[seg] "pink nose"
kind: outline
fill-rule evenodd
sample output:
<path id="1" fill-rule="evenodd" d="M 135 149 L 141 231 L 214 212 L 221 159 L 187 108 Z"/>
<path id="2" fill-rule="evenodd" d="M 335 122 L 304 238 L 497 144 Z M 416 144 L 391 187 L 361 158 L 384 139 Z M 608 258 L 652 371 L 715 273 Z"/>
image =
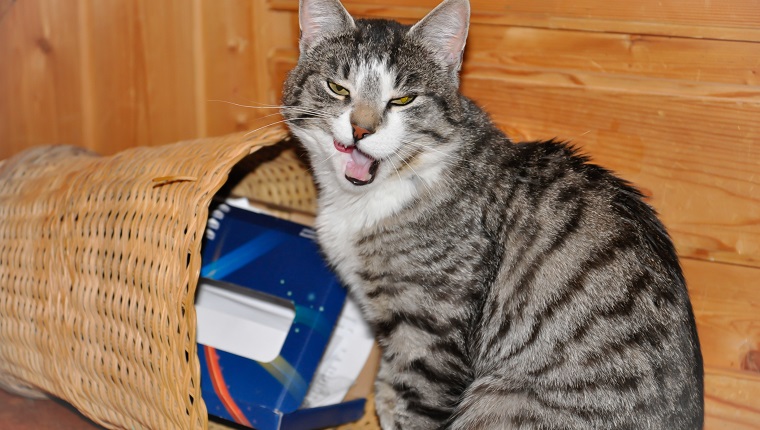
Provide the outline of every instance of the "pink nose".
<path id="1" fill-rule="evenodd" d="M 362 139 L 368 135 L 372 134 L 372 131 L 366 129 L 360 126 L 353 124 L 352 123 L 353 131 L 353 136 L 356 141 L 360 140 Z"/>

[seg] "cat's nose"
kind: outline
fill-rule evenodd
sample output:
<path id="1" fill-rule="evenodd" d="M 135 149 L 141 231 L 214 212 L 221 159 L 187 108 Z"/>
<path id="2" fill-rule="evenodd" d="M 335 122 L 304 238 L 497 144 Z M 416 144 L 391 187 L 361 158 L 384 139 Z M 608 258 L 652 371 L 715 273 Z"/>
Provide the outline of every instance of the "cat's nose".
<path id="1" fill-rule="evenodd" d="M 352 124 L 353 132 L 353 136 L 355 140 L 356 141 L 360 140 L 369 135 L 373 133 L 373 131 L 367 129 L 362 127 L 355 124 Z"/>

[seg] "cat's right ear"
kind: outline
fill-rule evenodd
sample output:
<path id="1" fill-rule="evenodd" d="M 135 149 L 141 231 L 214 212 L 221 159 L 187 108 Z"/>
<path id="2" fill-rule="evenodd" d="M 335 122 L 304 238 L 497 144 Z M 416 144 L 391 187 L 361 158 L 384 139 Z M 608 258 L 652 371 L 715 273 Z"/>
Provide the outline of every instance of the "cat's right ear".
<path id="1" fill-rule="evenodd" d="M 300 0 L 299 5 L 299 22 L 301 33 L 299 46 L 302 53 L 317 42 L 324 38 L 333 36 L 353 30 L 355 26 L 354 20 L 338 0 Z"/>

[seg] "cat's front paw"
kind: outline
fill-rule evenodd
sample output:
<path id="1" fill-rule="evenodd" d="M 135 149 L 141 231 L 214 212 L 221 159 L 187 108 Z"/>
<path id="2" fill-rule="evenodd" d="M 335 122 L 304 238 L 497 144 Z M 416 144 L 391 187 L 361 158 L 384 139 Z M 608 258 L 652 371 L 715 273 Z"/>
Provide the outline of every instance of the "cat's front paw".
<path id="1" fill-rule="evenodd" d="M 380 425 L 383 430 L 395 429 L 395 423 L 394 412 L 396 408 L 397 399 L 395 391 L 390 384 L 378 379 L 375 384 L 375 398 L 376 412 L 380 421 Z"/>

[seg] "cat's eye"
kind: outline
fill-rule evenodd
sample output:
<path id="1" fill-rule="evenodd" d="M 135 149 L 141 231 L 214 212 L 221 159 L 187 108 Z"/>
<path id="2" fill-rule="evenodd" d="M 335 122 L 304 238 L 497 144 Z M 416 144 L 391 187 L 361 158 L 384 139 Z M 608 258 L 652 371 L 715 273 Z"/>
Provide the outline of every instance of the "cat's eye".
<path id="1" fill-rule="evenodd" d="M 350 93 L 346 88 L 333 82 L 329 81 L 328 80 L 328 85 L 331 91 L 336 94 L 342 96 L 348 96 Z"/>
<path id="2" fill-rule="evenodd" d="M 401 97 L 390 100 L 390 104 L 396 106 L 404 106 L 409 104 L 413 101 L 415 100 L 416 96 L 412 95 L 409 95 Z"/>

